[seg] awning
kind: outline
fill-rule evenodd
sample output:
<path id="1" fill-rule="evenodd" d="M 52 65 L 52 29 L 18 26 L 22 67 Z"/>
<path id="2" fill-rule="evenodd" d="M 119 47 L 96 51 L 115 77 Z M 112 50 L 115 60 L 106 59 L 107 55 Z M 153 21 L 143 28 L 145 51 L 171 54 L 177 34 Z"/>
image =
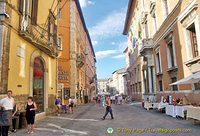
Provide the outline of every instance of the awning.
<path id="1" fill-rule="evenodd" d="M 200 72 L 198 72 L 196 73 L 191 75 L 187 77 L 177 81 L 169 85 L 174 85 L 185 84 L 189 84 L 200 83 Z"/>

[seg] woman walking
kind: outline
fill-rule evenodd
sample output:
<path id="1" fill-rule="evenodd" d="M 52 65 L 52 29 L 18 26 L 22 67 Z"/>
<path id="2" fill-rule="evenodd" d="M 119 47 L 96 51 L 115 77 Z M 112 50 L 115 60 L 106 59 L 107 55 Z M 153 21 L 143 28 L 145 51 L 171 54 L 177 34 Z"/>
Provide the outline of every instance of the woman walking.
<path id="1" fill-rule="evenodd" d="M 70 96 L 69 101 L 69 103 L 70 113 L 72 113 L 73 115 L 74 111 L 73 106 L 74 106 L 74 102 L 72 98 Z"/>
<path id="2" fill-rule="evenodd" d="M 110 112 L 111 118 L 112 119 L 114 119 L 113 116 L 111 105 L 110 99 L 111 98 L 107 97 L 106 98 L 105 106 L 108 106 L 106 108 L 106 112 L 102 119 L 103 120 L 105 120 L 106 117 L 109 112 Z"/>
<path id="3" fill-rule="evenodd" d="M 61 100 L 59 96 L 57 97 L 59 98 L 57 98 L 55 103 L 57 107 L 57 114 L 55 115 L 60 116 L 60 112 L 61 104 Z"/>
<path id="4" fill-rule="evenodd" d="M 28 133 L 30 134 L 34 133 L 34 126 L 35 116 L 35 112 L 37 109 L 36 103 L 33 101 L 33 97 L 29 96 L 28 98 L 28 102 L 25 104 L 26 114 L 26 118 L 28 126 Z"/>

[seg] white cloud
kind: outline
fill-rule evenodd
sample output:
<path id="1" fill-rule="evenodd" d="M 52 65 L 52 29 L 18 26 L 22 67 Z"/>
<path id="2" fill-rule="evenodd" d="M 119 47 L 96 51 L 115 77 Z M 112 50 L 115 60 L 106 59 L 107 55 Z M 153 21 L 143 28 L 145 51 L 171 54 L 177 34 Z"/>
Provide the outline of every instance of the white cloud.
<path id="1" fill-rule="evenodd" d="M 115 42 L 110 43 L 113 45 L 115 45 Z"/>
<path id="2" fill-rule="evenodd" d="M 126 10 L 124 7 L 123 9 L 110 13 L 106 18 L 98 23 L 94 26 L 90 28 L 89 29 L 90 34 L 93 40 L 94 39 L 98 39 L 101 38 L 99 39 L 114 37 L 120 35 L 121 37 L 123 30 L 125 17 L 126 15 Z"/>
<path id="3" fill-rule="evenodd" d="M 85 0 L 79 0 L 81 8 L 83 8 L 87 6 L 87 1 Z"/>
<path id="4" fill-rule="evenodd" d="M 117 53 L 117 51 L 115 50 L 107 50 L 103 51 L 99 51 L 95 53 L 97 59 L 101 59 L 109 56 L 109 55 Z"/>
<path id="5" fill-rule="evenodd" d="M 126 57 L 125 56 L 125 54 L 120 54 L 122 55 L 118 55 L 111 58 L 113 58 L 118 59 Z"/>
<path id="6" fill-rule="evenodd" d="M 93 5 L 96 3 L 94 2 L 89 0 L 88 3 L 88 4 Z"/>
<path id="7" fill-rule="evenodd" d="M 98 44 L 98 41 L 92 41 L 93 46 Z"/>

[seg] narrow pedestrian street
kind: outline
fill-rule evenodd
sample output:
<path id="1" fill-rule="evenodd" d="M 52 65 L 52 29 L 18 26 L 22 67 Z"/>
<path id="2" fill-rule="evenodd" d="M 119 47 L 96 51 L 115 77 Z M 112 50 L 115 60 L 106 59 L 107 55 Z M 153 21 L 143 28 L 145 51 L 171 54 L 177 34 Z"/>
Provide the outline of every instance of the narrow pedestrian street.
<path id="1" fill-rule="evenodd" d="M 35 132 L 34 134 L 31 134 L 31 136 L 105 136 L 109 135 L 118 136 L 178 136 L 190 136 L 188 135 L 198 136 L 200 132 L 199 125 L 194 125 L 192 120 L 187 120 L 177 119 L 172 117 L 166 116 L 167 115 L 152 110 L 148 111 L 143 109 L 140 102 L 135 102 L 130 104 L 116 105 L 112 105 L 114 116 L 114 120 L 110 120 L 110 115 L 107 116 L 106 120 L 101 120 L 101 118 L 105 112 L 103 107 L 99 104 L 91 103 L 80 106 L 75 108 L 75 112 L 73 115 L 68 113 L 66 114 L 62 114 L 59 117 L 54 115 L 48 116 L 42 120 L 36 121 Z M 150 128 L 155 129 L 163 128 L 161 129 L 185 129 L 192 130 L 192 132 L 174 132 L 170 133 L 158 132 L 156 133 L 150 132 Z M 23 129 L 14 134 L 11 134 L 11 136 L 24 136 L 28 135 L 27 130 Z M 107 128 L 111 126 L 114 130 L 114 134 L 107 134 Z M 122 132 L 116 132 L 118 131 L 116 130 L 120 128 Z M 144 128 L 145 132 L 141 132 Z M 132 132 L 128 131 L 129 128 Z M 135 132 L 132 131 L 135 130 Z"/>

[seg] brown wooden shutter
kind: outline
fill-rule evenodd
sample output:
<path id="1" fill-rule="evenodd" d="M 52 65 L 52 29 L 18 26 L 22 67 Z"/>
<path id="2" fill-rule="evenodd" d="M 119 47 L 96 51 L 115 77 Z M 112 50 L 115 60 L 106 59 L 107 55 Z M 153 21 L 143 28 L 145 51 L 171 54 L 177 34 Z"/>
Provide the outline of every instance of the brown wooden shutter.
<path id="1" fill-rule="evenodd" d="M 50 42 L 51 33 L 50 35 L 51 27 L 51 17 L 49 15 L 48 20 L 48 39 Z"/>
<path id="2" fill-rule="evenodd" d="M 37 24 L 37 19 L 38 5 L 38 0 L 33 0 L 32 3 L 32 8 L 31 21 L 32 24 L 35 25 Z"/>
<path id="3" fill-rule="evenodd" d="M 22 15 L 23 14 L 24 4 L 24 0 L 19 0 L 19 11 Z"/>

